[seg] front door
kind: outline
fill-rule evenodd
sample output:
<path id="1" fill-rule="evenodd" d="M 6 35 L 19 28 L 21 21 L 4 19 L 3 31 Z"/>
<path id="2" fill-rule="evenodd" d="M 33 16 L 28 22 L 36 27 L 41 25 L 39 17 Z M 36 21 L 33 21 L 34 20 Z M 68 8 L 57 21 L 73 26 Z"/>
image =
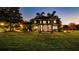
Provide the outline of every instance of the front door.
<path id="1" fill-rule="evenodd" d="M 43 25 L 43 31 L 46 32 L 48 31 L 48 29 L 47 25 Z"/>
<path id="2" fill-rule="evenodd" d="M 51 25 L 40 25 L 39 27 L 40 29 L 38 30 L 46 32 L 49 31 L 49 32 L 52 31 Z"/>
<path id="3" fill-rule="evenodd" d="M 51 25 L 48 25 L 48 30 L 49 32 L 52 31 Z"/>

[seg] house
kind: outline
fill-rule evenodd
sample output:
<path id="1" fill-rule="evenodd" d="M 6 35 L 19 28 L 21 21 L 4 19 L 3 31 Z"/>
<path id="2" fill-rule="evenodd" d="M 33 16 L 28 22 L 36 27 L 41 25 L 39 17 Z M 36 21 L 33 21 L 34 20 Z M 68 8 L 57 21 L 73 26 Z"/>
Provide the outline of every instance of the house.
<path id="1" fill-rule="evenodd" d="M 59 17 L 53 14 L 55 13 L 53 12 L 52 16 L 47 16 L 41 15 L 43 16 L 37 16 L 34 18 L 30 20 L 32 24 L 32 29 L 33 31 L 42 32 L 47 32 L 60 31 L 61 29 L 61 22 Z"/>

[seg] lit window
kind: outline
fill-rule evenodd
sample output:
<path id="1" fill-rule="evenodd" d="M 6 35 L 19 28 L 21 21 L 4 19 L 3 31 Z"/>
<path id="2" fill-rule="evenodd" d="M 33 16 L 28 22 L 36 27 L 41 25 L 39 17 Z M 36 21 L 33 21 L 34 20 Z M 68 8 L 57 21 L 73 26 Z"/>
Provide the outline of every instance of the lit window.
<path id="1" fill-rule="evenodd" d="M 50 22 L 51 21 L 48 21 L 48 25 Z"/>
<path id="2" fill-rule="evenodd" d="M 48 30 L 51 31 L 52 29 L 51 30 L 51 25 L 48 25 Z"/>
<path id="3" fill-rule="evenodd" d="M 55 30 L 58 29 L 58 26 L 53 26 L 54 31 Z"/>
<path id="4" fill-rule="evenodd" d="M 40 21 L 40 25 L 42 22 L 43 21 Z"/>
<path id="5" fill-rule="evenodd" d="M 56 23 L 56 20 L 54 20 L 54 23 Z"/>
<path id="6" fill-rule="evenodd" d="M 36 21 L 33 22 L 36 23 Z"/>
<path id="7" fill-rule="evenodd" d="M 43 21 L 43 24 L 46 24 L 46 21 Z"/>

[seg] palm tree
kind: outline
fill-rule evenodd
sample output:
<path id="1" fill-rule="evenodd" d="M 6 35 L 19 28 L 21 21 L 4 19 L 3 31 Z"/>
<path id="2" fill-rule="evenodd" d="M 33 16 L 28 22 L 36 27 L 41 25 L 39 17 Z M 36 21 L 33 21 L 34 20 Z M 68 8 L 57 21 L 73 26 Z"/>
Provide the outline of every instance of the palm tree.
<path id="1" fill-rule="evenodd" d="M 55 16 L 56 11 L 52 11 L 54 12 L 50 15 L 53 17 Z"/>
<path id="2" fill-rule="evenodd" d="M 45 12 L 38 13 L 37 11 L 36 15 L 38 15 L 35 17 L 39 18 L 43 18 L 41 17 L 44 16 Z"/>
<path id="3" fill-rule="evenodd" d="M 51 14 L 49 13 L 46 14 L 48 15 L 46 16 L 51 17 Z"/>
<path id="4" fill-rule="evenodd" d="M 52 18 L 56 17 L 55 16 L 56 11 L 53 11 L 52 14 L 48 13 L 47 14 L 48 17 Z M 52 26 L 52 31 L 51 34 L 53 31 L 53 23 Z"/>
<path id="5" fill-rule="evenodd" d="M 44 16 L 45 12 L 41 12 L 41 16 Z"/>
<path id="6" fill-rule="evenodd" d="M 36 14 L 36 18 L 39 18 L 40 17 L 40 13 L 37 12 Z"/>
<path id="7" fill-rule="evenodd" d="M 39 16 L 41 14 L 37 12 L 36 15 Z"/>
<path id="8" fill-rule="evenodd" d="M 48 17 L 54 17 L 56 12 L 57 11 L 53 11 L 52 14 L 48 13 L 47 14 Z"/>

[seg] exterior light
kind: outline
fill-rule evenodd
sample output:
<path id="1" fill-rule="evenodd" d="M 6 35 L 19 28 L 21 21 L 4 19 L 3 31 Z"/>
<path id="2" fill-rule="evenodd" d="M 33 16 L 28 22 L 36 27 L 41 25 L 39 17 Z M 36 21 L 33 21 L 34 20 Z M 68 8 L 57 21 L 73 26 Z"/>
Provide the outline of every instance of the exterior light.
<path id="1" fill-rule="evenodd" d="M 0 23 L 0 25 L 2 25 L 3 27 L 4 23 Z"/>
<path id="2" fill-rule="evenodd" d="M 23 25 L 21 23 L 20 25 L 21 29 L 23 29 Z"/>

